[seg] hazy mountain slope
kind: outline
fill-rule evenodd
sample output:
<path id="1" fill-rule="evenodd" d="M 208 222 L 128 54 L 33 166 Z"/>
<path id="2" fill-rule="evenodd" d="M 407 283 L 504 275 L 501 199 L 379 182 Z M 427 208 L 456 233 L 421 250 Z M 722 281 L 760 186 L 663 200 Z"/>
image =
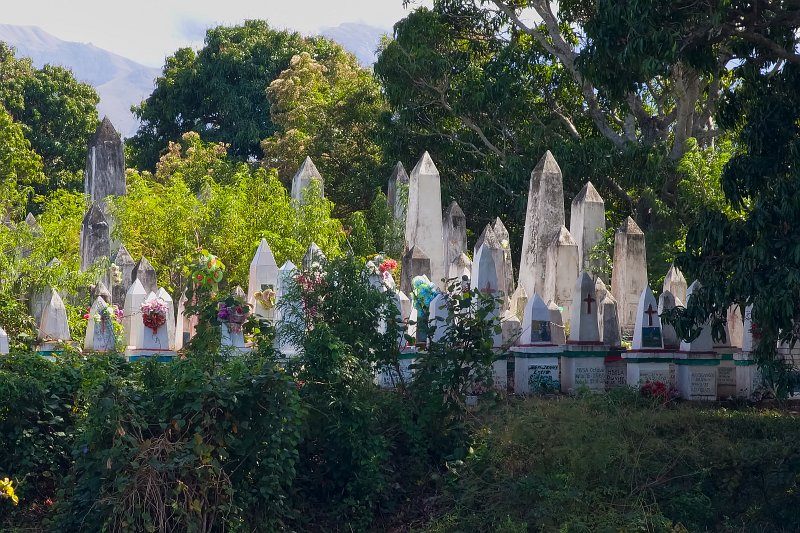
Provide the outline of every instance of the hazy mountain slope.
<path id="1" fill-rule="evenodd" d="M 337 42 L 357 57 L 362 66 L 367 67 L 371 66 L 376 61 L 377 57 L 376 52 L 383 34 L 392 34 L 391 29 L 381 28 L 359 23 L 343 23 L 338 26 L 323 28 L 320 33 L 324 36 Z"/>
<path id="2" fill-rule="evenodd" d="M 66 67 L 71 69 L 78 80 L 92 84 L 97 90 L 101 100 L 98 106 L 98 111 L 101 117 L 107 115 L 123 136 L 131 136 L 137 130 L 138 122 L 130 112 L 130 105 L 138 103 L 152 92 L 155 78 L 160 74 L 160 69 L 148 67 L 90 44 L 64 41 L 35 26 L 17 26 L 0 24 L 0 41 L 4 41 L 15 47 L 17 57 L 30 57 L 35 65 L 39 67 L 47 63 Z"/>

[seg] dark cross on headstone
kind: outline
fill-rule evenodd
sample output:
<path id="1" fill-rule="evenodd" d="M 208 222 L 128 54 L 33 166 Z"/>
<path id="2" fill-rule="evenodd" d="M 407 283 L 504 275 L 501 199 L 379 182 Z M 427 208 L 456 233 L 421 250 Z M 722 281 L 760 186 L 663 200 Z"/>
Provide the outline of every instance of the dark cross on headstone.
<path id="1" fill-rule="evenodd" d="M 648 304 L 648 308 L 645 312 L 648 316 L 648 326 L 653 326 L 653 315 L 658 313 L 657 312 L 657 311 L 653 309 L 652 304 Z"/>
<path id="2" fill-rule="evenodd" d="M 592 298 L 591 294 L 587 294 L 587 296 L 583 301 L 587 303 L 587 314 L 591 314 L 591 304 L 597 300 L 593 298 Z"/>

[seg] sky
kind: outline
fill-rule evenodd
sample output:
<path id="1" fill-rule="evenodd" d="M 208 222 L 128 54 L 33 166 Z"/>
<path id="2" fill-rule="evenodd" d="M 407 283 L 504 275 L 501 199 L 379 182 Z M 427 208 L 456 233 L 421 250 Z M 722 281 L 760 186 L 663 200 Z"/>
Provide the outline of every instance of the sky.
<path id="1" fill-rule="evenodd" d="M 201 47 L 206 27 L 224 24 L 237 24 L 246 19 L 267 19 L 274 28 L 293 29 L 305 34 L 318 33 L 321 28 L 336 26 L 344 22 L 359 22 L 390 30 L 394 24 L 408 13 L 401 0 L 113 0 L 28 0 L 22 1 L 0 0 L 0 23 L 4 24 L 37 26 L 63 40 L 88 43 L 124 56 L 149 66 L 161 67 L 166 57 L 182 46 Z M 432 4 L 431 0 L 416 0 L 409 8 Z"/>

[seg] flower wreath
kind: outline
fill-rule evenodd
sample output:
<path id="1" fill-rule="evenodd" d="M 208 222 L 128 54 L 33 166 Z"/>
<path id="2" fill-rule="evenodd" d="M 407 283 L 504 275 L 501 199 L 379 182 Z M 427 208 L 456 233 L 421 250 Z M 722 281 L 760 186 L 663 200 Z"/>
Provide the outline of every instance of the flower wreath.
<path id="1" fill-rule="evenodd" d="M 141 307 L 143 325 L 151 329 L 154 335 L 157 333 L 158 329 L 166 323 L 166 317 L 168 308 L 166 302 L 160 298 L 157 298 L 144 302 Z"/>

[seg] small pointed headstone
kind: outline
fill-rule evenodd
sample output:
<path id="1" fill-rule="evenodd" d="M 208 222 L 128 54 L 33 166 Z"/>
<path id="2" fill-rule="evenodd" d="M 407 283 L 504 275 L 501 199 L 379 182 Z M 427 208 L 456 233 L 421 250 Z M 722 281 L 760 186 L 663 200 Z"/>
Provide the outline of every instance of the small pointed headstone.
<path id="1" fill-rule="evenodd" d="M 171 343 L 174 347 L 174 335 L 172 340 L 170 340 L 168 324 L 170 320 L 169 304 L 157 296 L 155 292 L 151 292 L 145 299 L 143 303 L 158 301 L 167 307 L 166 323 L 155 329 L 146 326 L 139 320 L 134 319 L 133 322 L 138 322 L 142 323 L 142 342 L 135 347 L 138 349 L 164 351 L 169 350 Z M 142 311 L 140 306 L 140 317 Z"/>
<path id="2" fill-rule="evenodd" d="M 462 253 L 451 262 L 447 277 L 450 279 L 462 280 L 465 275 L 470 280 L 472 267 L 472 262 L 466 254 Z"/>
<path id="3" fill-rule="evenodd" d="M 128 290 L 134 281 L 133 272 L 136 265 L 132 257 L 124 245 L 119 247 L 113 262 L 119 268 L 121 279 L 119 283 L 113 283 L 111 288 L 112 296 L 112 302 L 119 304 L 124 302 L 125 296 Z"/>
<path id="4" fill-rule="evenodd" d="M 578 247 L 567 229 L 562 226 L 559 232 L 550 244 L 547 250 L 546 261 L 546 275 L 544 289 L 544 299 L 548 301 L 553 300 L 563 309 L 563 315 L 567 320 L 571 315 L 571 311 L 575 280 L 578 275 Z"/>
<path id="5" fill-rule="evenodd" d="M 445 212 L 443 222 L 443 237 L 445 249 L 444 256 L 447 268 L 448 280 L 453 276 L 449 276 L 450 267 L 456 259 L 466 252 L 467 248 L 466 227 L 466 218 L 463 212 L 457 203 L 453 201 Z"/>
<path id="6" fill-rule="evenodd" d="M 324 264 L 326 260 L 326 257 L 322 251 L 313 241 L 309 246 L 301 262 L 303 270 L 310 270 L 315 263 L 320 266 Z"/>
<path id="7" fill-rule="evenodd" d="M 431 279 L 432 273 L 432 265 L 431 260 L 425 252 L 421 248 L 414 246 L 406 252 L 402 258 L 401 279 L 401 291 L 408 293 L 413 291 L 412 282 L 414 277 L 423 275 Z"/>
<path id="8" fill-rule="evenodd" d="M 132 274 L 133 279 L 139 280 L 144 288 L 148 293 L 157 291 L 158 287 L 157 280 L 157 274 L 155 270 L 148 260 L 143 256 L 134 267 Z"/>
<path id="9" fill-rule="evenodd" d="M 494 251 L 490 248 L 488 243 L 485 242 L 477 251 L 473 265 L 473 270 L 471 278 L 472 286 L 474 290 L 492 297 L 497 298 L 500 294 L 499 281 L 497 275 Z M 493 322 L 499 321 L 500 313 L 499 306 L 487 316 L 487 320 Z M 500 347 L 502 344 L 502 333 L 498 333 L 494 335 L 494 347 Z"/>
<path id="10" fill-rule="evenodd" d="M 430 279 L 442 288 L 445 272 L 444 241 L 442 219 L 441 182 L 439 172 L 429 154 L 425 152 L 411 173 L 409 180 L 408 206 L 405 231 L 405 249 L 409 250 L 415 247 L 423 251 L 430 260 Z"/>
<path id="11" fill-rule="evenodd" d="M 159 288 L 156 293 L 156 297 L 161 299 L 167 306 L 167 313 L 166 322 L 168 341 L 168 350 L 175 350 L 176 326 L 176 317 L 174 304 L 174 300 L 164 288 Z"/>
<path id="12" fill-rule="evenodd" d="M 8 335 L 4 329 L 0 326 L 0 355 L 9 353 L 9 339 Z"/>
<path id="13" fill-rule="evenodd" d="M 113 323 L 110 317 L 104 317 L 102 313 L 108 305 L 104 298 L 97 296 L 88 313 L 89 317 L 84 342 L 84 350 L 92 352 L 107 352 L 116 350 L 116 340 Z"/>
<path id="14" fill-rule="evenodd" d="M 682 272 L 673 264 L 668 271 L 664 279 L 663 286 L 663 291 L 669 291 L 678 300 L 682 302 L 686 302 L 687 292 L 687 282 Z"/>
<path id="15" fill-rule="evenodd" d="M 323 179 L 311 158 L 307 156 L 294 176 L 292 180 L 292 184 L 291 195 L 292 199 L 300 203 L 303 203 L 303 191 L 310 186 L 312 181 L 316 181 L 319 187 L 320 196 L 324 196 L 324 183 Z"/>
<path id="16" fill-rule="evenodd" d="M 92 287 L 91 296 L 93 300 L 98 297 L 102 297 L 105 303 L 112 302 L 112 297 L 110 292 L 103 281 L 99 281 L 97 284 Z"/>
<path id="17" fill-rule="evenodd" d="M 247 301 L 253 307 L 253 311 L 256 315 L 267 318 L 271 318 L 274 312 L 273 309 L 266 309 L 256 298 L 256 294 L 270 287 L 277 291 L 278 275 L 279 270 L 274 256 L 266 240 L 262 238 L 253 258 L 250 264 Z"/>
<path id="18" fill-rule="evenodd" d="M 448 329 L 447 321 L 449 312 L 448 301 L 447 297 L 445 293 L 439 292 L 433 299 L 430 304 L 428 322 L 428 333 L 433 332 L 431 339 L 432 342 L 441 342 L 447 333 Z"/>
<path id="19" fill-rule="evenodd" d="M 125 162 L 123 144 L 120 136 L 108 118 L 104 117 L 89 142 L 86 164 L 84 183 L 84 191 L 88 195 L 90 204 L 99 204 L 103 207 L 108 196 L 124 196 L 126 192 Z"/>
<path id="20" fill-rule="evenodd" d="M 405 221 L 408 198 L 408 190 L 409 178 L 404 167 L 399 160 L 393 170 L 388 182 L 387 197 L 387 203 L 396 220 Z"/>
<path id="21" fill-rule="evenodd" d="M 294 278 L 297 272 L 297 267 L 288 259 L 279 269 L 277 287 L 277 302 L 276 315 L 277 330 L 274 343 L 276 349 L 285 356 L 292 356 L 298 353 L 300 346 L 296 345 L 290 333 L 292 329 L 297 329 L 303 321 L 301 306 L 300 302 L 293 302 L 288 299 L 291 288 L 294 283 Z"/>
<path id="22" fill-rule="evenodd" d="M 617 302 L 621 328 L 626 335 L 631 332 L 635 324 L 636 310 L 641 292 L 648 285 L 645 242 L 645 235 L 632 218 L 628 217 L 615 234 L 615 246 L 614 250 L 611 293 Z"/>
<path id="23" fill-rule="evenodd" d="M 184 293 L 179 301 L 176 316 L 176 322 L 175 333 L 173 341 L 176 350 L 180 350 L 186 346 L 194 334 L 198 321 L 197 315 L 189 316 L 185 316 L 185 309 L 187 301 L 186 295 Z"/>
<path id="24" fill-rule="evenodd" d="M 510 245 L 510 236 L 508 231 L 499 217 L 497 217 L 494 223 L 493 228 L 495 234 L 500 244 L 503 256 L 502 261 L 503 266 L 502 271 L 503 276 L 499 278 L 502 289 L 506 295 L 507 301 L 510 301 L 510 297 L 514 293 L 515 287 L 513 272 L 513 268 Z"/>
<path id="25" fill-rule="evenodd" d="M 619 325 L 617 304 L 612 295 L 607 293 L 600 302 L 599 313 L 601 317 L 600 328 L 600 336 L 602 344 L 606 346 L 615 347 L 621 346 L 621 334 Z"/>
<path id="26" fill-rule="evenodd" d="M 647 285 L 642 292 L 637 307 L 636 320 L 633 334 L 632 347 L 633 350 L 651 349 L 663 349 L 664 346 L 662 334 L 662 328 L 658 310 L 658 304 L 652 291 Z"/>
<path id="27" fill-rule="evenodd" d="M 605 228 L 605 216 L 604 201 L 590 181 L 588 181 L 571 203 L 570 232 L 576 243 L 578 249 L 579 269 L 596 270 L 603 265 L 590 264 L 590 253 L 593 247 L 602 239 Z"/>
<path id="28" fill-rule="evenodd" d="M 513 285 L 513 272 L 506 272 L 506 262 L 505 264 L 506 253 L 498 236 L 492 224 L 487 224 L 476 242 L 474 250 L 474 257 L 477 257 L 478 251 L 481 247 L 487 247 L 491 252 L 493 256 L 493 262 L 495 270 L 495 275 L 499 283 L 498 290 L 503 298 L 502 308 L 507 309 L 510 305 L 510 297 L 511 293 L 507 292 L 508 285 Z M 471 278 L 473 280 L 480 275 L 480 266 L 476 260 L 473 264 L 473 270 Z M 504 226 L 501 230 L 505 231 Z"/>
<path id="29" fill-rule="evenodd" d="M 39 327 L 39 339 L 43 341 L 55 341 L 53 340 L 67 341 L 71 341 L 66 309 L 60 295 L 54 289 L 50 289 L 49 301 L 44 307 Z"/>
<path id="30" fill-rule="evenodd" d="M 681 351 L 686 352 L 711 352 L 713 349 L 713 342 L 710 324 L 706 323 L 703 327 L 699 336 L 695 339 L 688 342 L 682 339 L 680 346 Z M 699 281 L 695 281 L 687 288 L 687 297 L 686 306 L 690 305 L 692 296 L 693 293 L 701 289 L 701 285 Z"/>
<path id="31" fill-rule="evenodd" d="M 544 293 L 547 246 L 551 243 L 565 222 L 563 186 L 563 175 L 552 153 L 548 150 L 531 173 L 520 263 L 519 285 L 523 285 L 527 294 Z"/>
<path id="32" fill-rule="evenodd" d="M 538 294 L 534 294 L 532 298 L 529 299 L 525 308 L 522 329 L 522 344 L 553 344 L 553 335 L 550 314 L 550 308 Z"/>
<path id="33" fill-rule="evenodd" d="M 664 349 L 678 350 L 680 347 L 680 340 L 675 329 L 672 325 L 662 322 L 662 336 Z M 669 310 L 673 309 L 678 306 L 682 307 L 684 303 L 679 300 L 669 291 L 664 291 L 660 296 L 658 302 L 658 311 L 659 317 Z"/>
<path id="34" fill-rule="evenodd" d="M 125 346 L 141 347 L 144 336 L 144 326 L 142 322 L 141 306 L 144 302 L 148 294 L 140 280 L 135 279 L 126 294 L 124 306 L 123 326 Z"/>
<path id="35" fill-rule="evenodd" d="M 561 345 L 566 344 L 566 333 L 563 321 L 561 309 L 559 307 L 556 303 L 551 301 L 548 305 L 551 327 L 551 332 L 554 344 Z"/>
<path id="36" fill-rule="evenodd" d="M 595 282 L 588 273 L 582 270 L 577 279 L 573 294 L 573 303 L 571 316 L 569 341 L 580 343 L 600 343 L 600 337 L 598 323 L 598 310 L 600 302 L 596 299 Z"/>
<path id="37" fill-rule="evenodd" d="M 28 212 L 25 219 L 26 224 L 29 226 L 33 234 L 37 236 L 41 235 L 43 232 L 41 227 L 32 213 Z"/>

